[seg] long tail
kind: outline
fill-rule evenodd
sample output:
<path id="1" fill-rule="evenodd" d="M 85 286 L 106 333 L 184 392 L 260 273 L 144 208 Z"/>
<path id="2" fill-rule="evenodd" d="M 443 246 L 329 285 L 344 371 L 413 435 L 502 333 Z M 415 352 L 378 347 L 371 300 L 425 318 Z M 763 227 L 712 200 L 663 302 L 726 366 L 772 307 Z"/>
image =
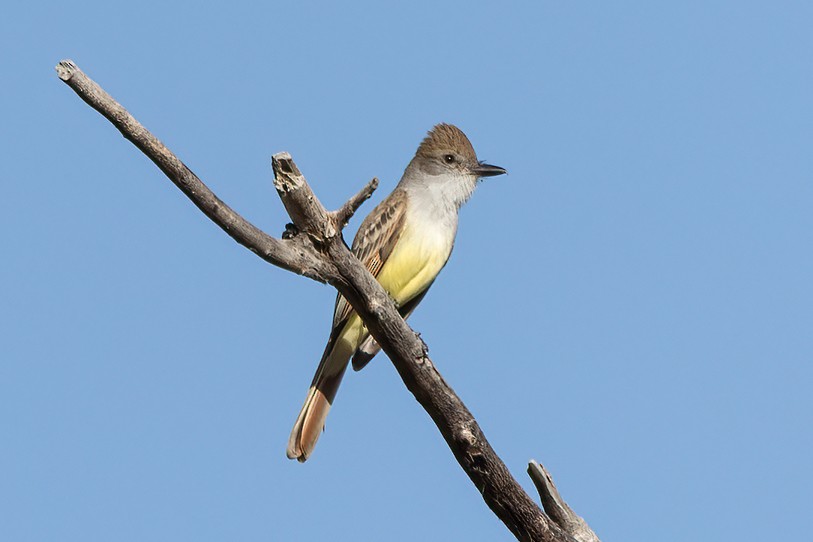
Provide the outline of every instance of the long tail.
<path id="1" fill-rule="evenodd" d="M 353 350 L 347 342 L 339 338 L 334 345 L 329 344 L 321 361 L 308 392 L 304 405 L 295 423 L 288 441 L 287 457 L 302 462 L 306 461 L 311 454 L 324 427 L 326 418 L 333 402 L 351 357 Z"/>

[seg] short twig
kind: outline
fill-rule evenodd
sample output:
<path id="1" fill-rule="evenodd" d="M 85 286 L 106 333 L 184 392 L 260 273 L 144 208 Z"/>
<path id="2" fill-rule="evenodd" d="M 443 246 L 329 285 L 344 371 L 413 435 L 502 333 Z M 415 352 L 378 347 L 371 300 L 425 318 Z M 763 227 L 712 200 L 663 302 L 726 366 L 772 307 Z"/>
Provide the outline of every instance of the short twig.
<path id="1" fill-rule="evenodd" d="M 340 208 L 333 212 L 334 217 L 340 228 L 344 228 L 361 205 L 372 196 L 373 192 L 377 189 L 379 182 L 377 178 L 374 178 Z"/>
<path id="2" fill-rule="evenodd" d="M 550 519 L 578 542 L 600 542 L 599 539 L 585 521 L 570 508 L 561 496 L 547 469 L 534 460 L 530 460 L 528 468 L 528 473 L 537 489 L 545 512 Z"/>

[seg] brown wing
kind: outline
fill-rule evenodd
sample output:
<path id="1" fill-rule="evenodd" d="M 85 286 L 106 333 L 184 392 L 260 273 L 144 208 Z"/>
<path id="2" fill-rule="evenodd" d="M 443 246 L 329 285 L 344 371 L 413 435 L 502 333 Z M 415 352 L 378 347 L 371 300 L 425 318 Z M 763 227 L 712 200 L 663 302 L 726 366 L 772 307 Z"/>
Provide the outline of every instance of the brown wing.
<path id="1" fill-rule="evenodd" d="M 396 189 L 367 216 L 362 223 L 353 242 L 351 250 L 373 276 L 377 277 L 381 269 L 397 243 L 404 222 L 407 203 L 407 198 L 404 190 Z M 335 336 L 352 313 L 352 308 L 342 296 L 338 294 L 334 313 L 333 326 L 330 343 L 334 340 Z"/>

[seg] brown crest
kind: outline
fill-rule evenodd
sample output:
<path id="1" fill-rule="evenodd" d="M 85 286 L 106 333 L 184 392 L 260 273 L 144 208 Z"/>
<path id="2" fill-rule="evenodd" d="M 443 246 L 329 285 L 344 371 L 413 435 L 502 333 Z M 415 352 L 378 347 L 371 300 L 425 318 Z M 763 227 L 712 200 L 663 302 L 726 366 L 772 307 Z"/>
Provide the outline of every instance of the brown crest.
<path id="1" fill-rule="evenodd" d="M 473 164 L 477 164 L 477 159 L 476 154 L 468 138 L 460 129 L 453 125 L 442 123 L 435 126 L 428 134 L 422 142 L 417 150 L 416 155 L 429 159 L 439 157 L 447 153 L 455 153 L 460 155 L 464 161 Z"/>

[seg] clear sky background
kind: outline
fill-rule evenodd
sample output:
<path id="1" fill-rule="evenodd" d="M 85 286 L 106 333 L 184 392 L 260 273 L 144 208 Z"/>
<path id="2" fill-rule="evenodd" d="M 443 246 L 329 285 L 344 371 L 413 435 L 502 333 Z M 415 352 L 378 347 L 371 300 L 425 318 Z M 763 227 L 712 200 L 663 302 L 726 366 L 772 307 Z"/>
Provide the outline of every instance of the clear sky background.
<path id="1" fill-rule="evenodd" d="M 222 199 L 267 232 L 278 236 L 288 220 L 271 184 L 270 155 L 289 150 L 326 206 L 336 208 L 374 175 L 382 186 L 362 214 L 392 189 L 426 131 L 439 122 L 456 123 L 467 133 L 482 159 L 506 167 L 511 175 L 486 180 L 464 210 L 454 255 L 411 322 L 426 340 L 439 369 L 475 414 L 495 449 L 529 491 L 526 462 L 533 457 L 550 468 L 564 496 L 605 541 L 798 540 L 808 537 L 813 481 L 813 108 L 813 9 L 810 2 L 731 1 L 673 2 L 241 3 L 22 3 L 7 5 L 0 26 L 4 70 L 0 90 L 0 246 L 0 539 L 14 541 L 511 540 L 511 536 L 486 506 L 385 356 L 346 379 L 314 457 L 303 465 L 285 459 L 285 444 L 329 332 L 334 290 L 270 266 L 234 242 L 202 215 L 149 161 L 55 76 L 54 64 L 70 57 L 181 157 Z"/>

